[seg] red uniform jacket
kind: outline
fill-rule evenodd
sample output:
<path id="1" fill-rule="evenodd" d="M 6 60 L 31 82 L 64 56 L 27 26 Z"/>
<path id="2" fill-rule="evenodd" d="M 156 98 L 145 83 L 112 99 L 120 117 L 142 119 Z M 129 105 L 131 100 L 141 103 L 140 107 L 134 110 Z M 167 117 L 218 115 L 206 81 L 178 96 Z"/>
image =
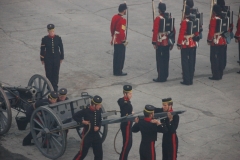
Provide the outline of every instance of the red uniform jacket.
<path id="1" fill-rule="evenodd" d="M 126 27 L 126 19 L 122 17 L 122 15 L 121 14 L 117 14 L 112 17 L 112 19 L 110 28 L 113 44 L 121 44 L 126 41 L 126 37 L 125 33 Z"/>
<path id="2" fill-rule="evenodd" d="M 183 48 L 189 48 L 196 47 L 196 42 L 191 38 L 193 37 L 187 37 L 186 32 L 187 34 L 187 22 L 189 21 L 188 18 L 186 18 L 181 22 L 180 27 L 178 39 L 177 45 L 182 47 Z M 194 35 L 197 36 L 198 36 L 199 33 L 198 33 L 196 34 Z"/>
<path id="3" fill-rule="evenodd" d="M 213 46 L 218 45 L 226 45 L 227 43 L 226 44 L 226 39 L 222 36 L 220 35 L 222 34 L 215 33 L 216 25 L 216 20 L 220 18 L 217 16 L 213 16 L 210 21 L 209 30 L 207 41 Z"/>
<path id="4" fill-rule="evenodd" d="M 239 17 L 237 24 L 237 29 L 234 37 L 239 41 L 240 41 L 240 19 Z"/>
<path id="5" fill-rule="evenodd" d="M 163 33 L 160 35 L 161 37 L 160 41 L 158 38 L 159 38 L 159 32 L 160 18 L 163 18 L 163 14 L 160 14 L 160 16 L 156 17 L 154 21 L 153 29 L 152 44 L 155 45 L 161 46 L 165 46 L 169 45 L 168 42 L 169 38 L 167 33 Z M 174 29 L 174 42 L 175 40 L 175 27 Z"/>

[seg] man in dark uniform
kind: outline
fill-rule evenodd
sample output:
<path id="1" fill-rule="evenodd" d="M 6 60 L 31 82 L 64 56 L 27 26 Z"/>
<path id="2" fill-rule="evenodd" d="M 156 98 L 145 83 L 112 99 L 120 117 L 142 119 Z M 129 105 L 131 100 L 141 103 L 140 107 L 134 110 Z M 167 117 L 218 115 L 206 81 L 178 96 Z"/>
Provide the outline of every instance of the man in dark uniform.
<path id="1" fill-rule="evenodd" d="M 240 65 L 240 9 L 239 12 L 237 26 L 236 25 L 237 29 L 234 37 L 235 38 L 235 42 L 238 43 L 239 57 L 239 61 L 238 62 Z M 236 72 L 240 74 L 240 71 Z"/>
<path id="2" fill-rule="evenodd" d="M 64 58 L 64 52 L 62 40 L 60 36 L 56 35 L 55 36 L 54 30 L 55 26 L 53 24 L 49 24 L 47 25 L 48 33 L 50 33 L 46 36 L 42 38 L 40 55 L 40 59 L 42 63 L 45 67 L 46 76 L 49 80 L 51 83 L 53 87 L 56 92 L 58 91 L 58 87 L 59 75 L 60 65 L 62 62 Z"/>
<path id="3" fill-rule="evenodd" d="M 221 8 L 222 13 L 223 12 L 229 12 L 229 13 L 229 17 L 230 15 L 231 14 L 230 11 L 228 11 L 228 7 L 225 6 L 225 0 L 217 0 L 217 6 L 218 4 Z M 223 69 L 225 69 L 227 62 L 227 43 L 224 48 L 223 61 Z M 232 21 L 230 25 L 229 23 L 229 28 L 228 32 L 231 33 L 233 32 L 233 23 Z M 230 21 L 230 17 L 229 18 L 229 22 Z"/>
<path id="4" fill-rule="evenodd" d="M 179 50 L 181 50 L 181 60 L 183 77 L 183 81 L 181 82 L 180 83 L 184 85 L 191 85 L 193 84 L 194 68 L 195 62 L 195 58 L 194 54 L 196 45 L 196 41 L 193 40 L 193 37 L 197 35 L 191 34 L 193 35 L 187 35 L 187 29 L 189 29 L 187 26 L 187 22 L 189 21 L 190 9 L 189 5 L 188 7 L 187 5 L 185 8 L 185 15 L 180 25 L 180 29 L 178 39 L 177 45 Z"/>
<path id="5" fill-rule="evenodd" d="M 122 149 L 119 160 L 126 160 L 128 159 L 128 155 L 130 150 L 132 146 L 132 130 L 131 132 L 132 125 L 132 121 L 128 121 L 126 122 L 121 122 L 120 127 L 122 134 L 123 140 L 123 144 Z M 117 101 L 120 108 L 121 117 L 124 117 L 132 114 L 133 108 L 131 104 L 132 92 L 132 86 L 130 85 L 124 85 L 123 88 L 123 92 L 124 96 L 123 98 L 119 98 L 119 100 Z"/>
<path id="6" fill-rule="evenodd" d="M 46 99 L 38 100 L 35 104 L 31 105 L 28 109 L 27 107 L 26 114 L 27 121 L 31 122 L 30 121 L 30 117 L 31 119 L 32 114 L 36 108 L 46 105 L 51 104 L 53 104 L 57 102 L 58 95 L 57 94 L 55 91 L 53 91 L 48 95 L 48 99 Z M 31 141 L 33 138 L 31 132 L 23 139 L 22 145 L 25 146 L 29 145 L 33 145 L 33 143 L 31 143 Z M 36 128 L 40 128 L 40 126 L 36 126 Z M 38 132 L 40 131 L 35 131 Z"/>
<path id="7" fill-rule="evenodd" d="M 159 121 L 155 119 L 153 119 L 154 117 L 154 111 L 155 107 L 151 105 L 146 105 L 144 110 L 143 112 L 145 117 L 142 119 L 135 118 L 135 123 L 132 128 L 132 132 L 134 132 L 135 133 L 140 131 L 142 136 L 141 141 L 139 152 L 140 154 L 140 160 L 156 160 L 155 145 L 155 141 L 157 141 L 157 133 L 159 132 L 163 133 L 167 132 L 167 130 L 166 126 Z"/>
<path id="8" fill-rule="evenodd" d="M 65 88 L 61 88 L 58 92 L 59 94 L 57 102 L 64 101 L 64 100 L 68 100 L 67 93 L 67 89 Z"/>
<path id="9" fill-rule="evenodd" d="M 178 138 L 176 132 L 179 122 L 179 115 L 177 114 L 173 116 L 171 113 L 174 110 L 172 109 L 173 103 L 171 98 L 165 98 L 167 99 L 162 99 L 162 108 L 157 108 L 155 109 L 155 113 L 166 112 L 168 112 L 168 118 L 162 119 L 161 122 L 165 124 L 167 128 L 168 132 L 164 133 L 163 132 L 162 143 L 162 160 L 175 160 L 177 159 L 178 143 Z"/>
<path id="10" fill-rule="evenodd" d="M 221 7 L 218 5 L 214 5 L 213 7 L 213 11 L 212 16 L 210 21 L 208 37 L 207 40 L 209 46 L 210 44 L 210 58 L 212 74 L 212 77 L 209 77 L 210 80 L 221 80 L 223 75 L 224 65 L 224 56 L 225 52 L 226 40 L 222 35 L 222 33 L 216 33 L 217 22 L 218 21 L 216 20 L 221 18 Z"/>
<path id="11" fill-rule="evenodd" d="M 112 38 L 111 43 L 111 45 L 114 45 L 113 65 L 113 74 L 116 76 L 126 76 L 127 74 L 128 73 L 123 73 L 122 70 L 124 66 L 125 56 L 125 49 L 127 44 L 126 39 L 126 33 L 125 35 L 126 27 L 126 19 L 122 17 L 125 15 L 126 15 L 127 10 L 127 6 L 126 3 L 122 3 L 124 4 L 120 4 L 118 10 L 120 12 L 112 17 L 110 29 Z"/>
<path id="12" fill-rule="evenodd" d="M 90 106 L 87 106 L 87 108 L 80 111 L 79 111 L 73 115 L 73 119 L 79 123 L 84 125 L 83 133 L 82 134 L 84 139 L 81 143 L 81 149 L 74 158 L 74 160 L 83 160 L 86 156 L 90 147 L 92 146 L 94 155 L 94 160 L 101 160 L 103 159 L 102 140 L 99 134 L 99 132 L 101 125 L 101 115 L 102 111 L 101 107 L 102 99 L 101 97 L 96 95 L 92 98 Z"/>
<path id="13" fill-rule="evenodd" d="M 172 50 L 175 40 L 175 27 L 173 31 L 169 32 L 161 32 L 159 31 L 160 21 L 161 23 L 160 19 L 165 19 L 164 14 L 166 10 L 166 4 L 161 2 L 160 2 L 158 6 L 159 12 L 160 15 L 155 18 L 154 23 L 153 30 L 152 43 L 154 47 L 155 50 L 156 48 L 156 59 L 157 65 L 158 77 L 152 81 L 156 82 L 166 82 L 168 77 L 169 61 L 169 50 Z M 173 41 L 170 45 L 169 43 L 169 40 L 170 38 L 174 40 Z"/>

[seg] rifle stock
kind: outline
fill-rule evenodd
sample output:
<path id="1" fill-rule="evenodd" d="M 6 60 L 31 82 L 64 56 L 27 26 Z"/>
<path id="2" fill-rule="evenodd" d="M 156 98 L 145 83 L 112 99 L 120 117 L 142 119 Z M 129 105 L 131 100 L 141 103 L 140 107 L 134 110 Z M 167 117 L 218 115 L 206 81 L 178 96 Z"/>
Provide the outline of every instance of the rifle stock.
<path id="1" fill-rule="evenodd" d="M 182 15 L 182 21 L 183 21 L 185 13 L 186 5 L 186 0 L 183 0 L 183 4 Z"/>

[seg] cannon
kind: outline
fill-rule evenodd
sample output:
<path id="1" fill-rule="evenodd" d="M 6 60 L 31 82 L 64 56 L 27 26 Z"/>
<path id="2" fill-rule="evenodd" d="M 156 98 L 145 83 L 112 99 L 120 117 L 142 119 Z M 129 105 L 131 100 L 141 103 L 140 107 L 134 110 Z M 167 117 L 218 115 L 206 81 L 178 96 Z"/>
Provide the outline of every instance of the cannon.
<path id="1" fill-rule="evenodd" d="M 30 78 L 27 87 L 20 87 L 4 86 L 4 85 L 0 83 L 0 135 L 2 135 L 8 132 L 11 126 L 12 120 L 12 113 L 11 108 L 15 110 L 19 113 L 26 113 L 26 109 L 33 103 L 37 100 L 44 98 L 46 98 L 50 91 L 53 91 L 53 88 L 51 84 L 47 78 L 43 76 L 36 74 Z M 25 118 L 23 117 L 17 117 L 16 115 L 16 122 L 20 122 L 21 118 Z M 18 124 L 19 130 L 24 129 L 24 126 L 19 126 Z M 25 129 L 27 124 L 28 123 L 25 123 Z"/>
<path id="2" fill-rule="evenodd" d="M 72 119 L 73 115 L 77 112 L 83 109 L 90 104 L 92 97 L 85 92 L 83 92 L 80 97 L 73 98 L 60 102 L 39 107 L 33 113 L 31 117 L 30 124 L 30 128 L 33 138 L 35 144 L 42 154 L 47 157 L 51 159 L 56 159 L 63 155 L 66 149 L 67 140 L 66 135 L 66 130 L 71 129 L 76 129 L 78 134 L 81 139 L 82 137 L 82 130 L 83 126 Z M 141 111 L 136 113 L 128 116 L 115 119 L 108 119 L 108 116 L 114 115 L 118 114 L 116 110 L 109 111 L 105 111 L 104 107 L 102 105 L 102 124 L 99 133 L 103 143 L 107 135 L 108 129 L 108 124 L 117 123 L 128 121 L 133 121 L 135 117 L 143 118 L 143 115 L 136 115 L 139 113 L 143 111 Z M 157 113 L 156 112 L 155 117 L 160 119 L 167 117 L 167 112 Z M 180 114 L 186 111 L 176 111 L 171 114 Z"/>

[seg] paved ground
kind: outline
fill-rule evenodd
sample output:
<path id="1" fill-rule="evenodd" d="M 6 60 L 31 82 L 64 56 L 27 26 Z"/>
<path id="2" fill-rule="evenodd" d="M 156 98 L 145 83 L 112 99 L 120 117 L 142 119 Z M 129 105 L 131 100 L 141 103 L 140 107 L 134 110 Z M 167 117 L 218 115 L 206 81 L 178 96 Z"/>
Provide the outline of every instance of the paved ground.
<path id="1" fill-rule="evenodd" d="M 112 15 L 117 12 L 117 8 L 121 0 L 93 0 L 89 1 L 69 0 L 0 0 L 0 81 L 6 82 L 16 86 L 26 86 L 29 79 L 33 74 L 44 74 L 44 69 L 39 60 L 40 39 L 47 34 L 46 25 L 53 22 L 56 26 L 56 33 L 62 37 L 65 51 L 65 57 L 60 72 L 60 87 L 67 87 L 71 96 L 79 96 L 81 92 L 86 91 L 93 95 L 98 94 L 102 96 L 106 110 L 118 109 L 116 101 L 122 94 L 122 84 L 130 84 L 134 87 L 132 103 L 135 111 L 142 110 L 145 104 L 151 104 L 161 108 L 161 98 L 172 97 L 174 101 L 174 110 L 187 110 L 186 114 L 180 115 L 180 124 L 178 129 L 179 143 L 178 160 L 238 160 L 240 156 L 240 106 L 240 86 L 239 75 L 235 73 L 240 68 L 236 62 L 238 58 L 237 49 L 237 44 L 232 41 L 228 46 L 227 66 L 222 81 L 211 81 L 207 79 L 211 75 L 209 55 L 209 47 L 206 43 L 210 4 L 208 0 L 195 0 L 195 5 L 204 13 L 203 38 L 197 51 L 197 60 L 193 86 L 183 86 L 179 83 L 181 79 L 181 69 L 180 52 L 174 47 L 170 57 L 170 74 L 167 83 L 155 83 L 151 80 L 157 76 L 154 50 L 151 44 L 152 16 L 151 1 L 141 0 L 129 0 L 129 23 L 128 42 L 124 71 L 129 75 L 125 77 L 113 77 L 112 70 L 113 48 L 109 45 L 110 39 L 109 26 Z M 39 160 L 47 159 L 34 147 L 23 147 L 21 144 L 23 137 L 28 133 L 29 125 L 26 131 L 18 131 L 14 116 L 11 128 L 7 134 L 1 137 L 0 143 L 5 149 L 0 148 L 0 159 L 6 159 L 14 154 L 4 154 L 6 149 L 14 153 L 22 155 L 30 159 Z M 114 124 L 109 126 L 108 136 L 103 144 L 105 160 L 117 160 L 118 156 L 113 149 L 113 139 L 120 125 Z M 64 154 L 59 160 L 71 159 L 78 152 L 80 139 L 74 129 L 69 132 L 67 148 Z M 172 12 L 172 16 L 176 18 L 175 24 L 178 33 L 181 14 L 182 0 L 163 0 L 167 5 L 167 11 Z M 132 150 L 129 155 L 130 160 L 140 159 L 138 151 L 140 140 L 140 134 L 134 134 Z M 234 10 L 234 26 L 236 25 L 237 13 L 240 2 L 236 0 L 229 0 L 225 2 Z M 161 160 L 161 133 L 156 144 L 157 160 Z M 86 159 L 90 160 L 94 158 L 91 149 Z M 118 137 L 117 145 L 119 151 L 121 146 L 121 137 Z M 13 116 L 17 114 L 14 110 Z"/>

